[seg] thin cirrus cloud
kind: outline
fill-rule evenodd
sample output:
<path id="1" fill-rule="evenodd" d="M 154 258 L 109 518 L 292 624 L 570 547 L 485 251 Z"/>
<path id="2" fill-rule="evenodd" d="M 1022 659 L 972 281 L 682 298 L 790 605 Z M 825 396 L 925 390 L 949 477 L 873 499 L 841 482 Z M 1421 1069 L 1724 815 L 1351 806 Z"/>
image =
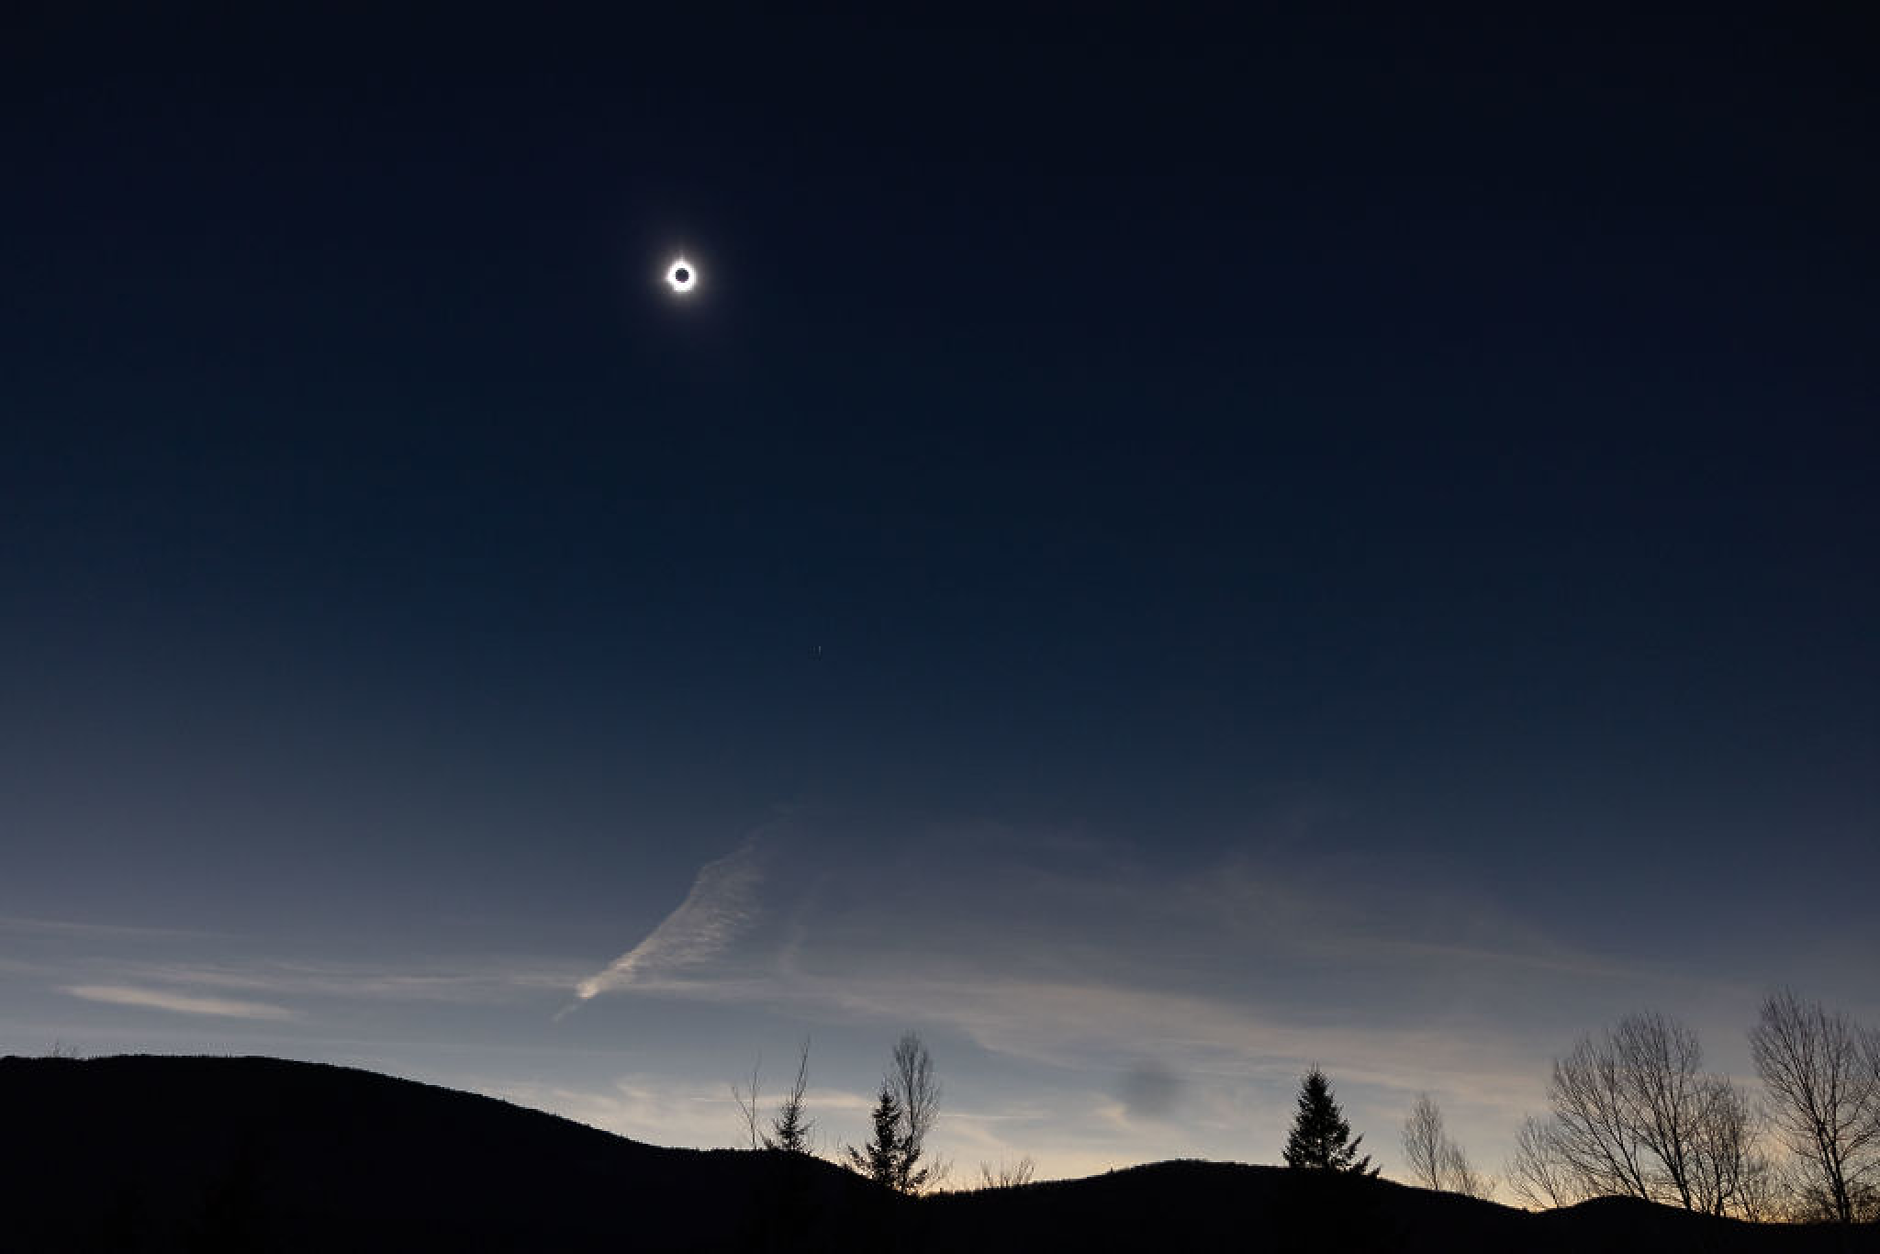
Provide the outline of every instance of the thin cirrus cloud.
<path id="1" fill-rule="evenodd" d="M 723 954 L 751 925 L 758 913 L 757 890 L 764 876 L 761 858 L 761 834 L 753 834 L 728 854 L 701 867 L 685 900 L 638 944 L 597 973 L 578 982 L 575 992 L 580 1001 L 587 1001 L 604 992 L 632 987 L 637 983 L 660 983 Z"/>
<path id="2" fill-rule="evenodd" d="M 1247 1155 L 1246 1128 L 1284 1122 L 1300 1070 L 1320 1062 L 1336 1075 L 1349 1109 L 1370 1128 L 1390 1127 L 1421 1091 L 1433 1094 L 1470 1145 L 1496 1159 L 1525 1114 L 1543 1107 L 1548 1061 L 1580 1034 L 1640 1005 L 1688 1016 L 1706 1039 L 1727 1045 L 1746 996 L 1736 975 L 1669 954 L 1623 961 L 1522 912 L 1520 900 L 1497 901 L 1459 875 L 1370 858 L 1359 875 L 1331 849 L 1305 860 L 1252 840 L 1174 868 L 1125 844 L 989 828 L 966 832 L 884 823 L 865 833 L 799 819 L 763 830 L 701 869 L 682 903 L 620 958 L 577 986 L 578 1005 L 647 996 L 737 1006 L 816 1026 L 832 1042 L 914 1027 L 941 1041 L 960 1037 L 984 1052 L 969 1078 L 984 1108 L 973 1153 L 1031 1152 L 1054 1173 L 1137 1160 L 1145 1153 Z M 717 1127 L 700 1106 L 695 1131 L 679 1134 L 686 1110 L 666 1110 L 665 1134 L 709 1144 Z M 618 1106 L 595 1107 L 621 1130 L 646 1135 L 648 1112 Z M 1003 1076 L 1030 1076 L 1024 1100 L 1049 1106 L 1049 1118 L 1023 1118 Z"/>
<path id="3" fill-rule="evenodd" d="M 126 968 L 126 974 L 141 980 L 267 994 L 288 998 L 464 1004 L 502 1004 L 548 990 L 566 988 L 570 972 L 539 964 L 470 958 L 445 968 L 396 968 L 289 962 L 260 962 L 244 965 L 194 963 L 138 964 Z"/>
<path id="4" fill-rule="evenodd" d="M 448 962 L 364 965 L 251 957 L 236 961 L 198 959 L 187 956 L 155 960 L 70 952 L 70 946 L 52 945 L 23 960 L 0 958 L 0 975 L 11 974 L 45 982 L 72 995 L 75 988 L 112 991 L 112 996 L 90 996 L 86 999 L 157 1008 L 193 999 L 212 1006 L 323 1003 L 402 1003 L 412 1005 L 500 1006 L 558 994 L 577 978 L 582 967 L 554 960 L 470 955 Z M 140 938 L 140 950 L 153 949 L 160 938 Z M 179 1006 L 186 1013 L 222 1013 Z M 265 1017 L 248 1014 L 227 1017 Z"/>
<path id="5" fill-rule="evenodd" d="M 75 985 L 64 989 L 69 995 L 85 1000 L 115 1005 L 158 1010 L 179 1014 L 265 1021 L 283 1021 L 298 1018 L 297 1012 L 285 1007 L 263 1002 L 182 994 L 166 990 L 114 985 Z"/>
<path id="6" fill-rule="evenodd" d="M 200 930 L 138 926 L 82 920 L 54 919 L 8 915 L 0 915 L 0 933 L 91 939 L 154 940 L 201 939 L 216 938 L 219 934 Z"/>
<path id="7" fill-rule="evenodd" d="M 858 1006 L 876 999 L 946 1001 L 994 986 L 1132 988 L 1161 995 L 1206 995 L 1231 987 L 1234 1001 L 1291 1002 L 1325 991 L 1387 1007 L 1393 991 L 1467 976 L 1474 981 L 1524 986 L 1540 974 L 1573 981 L 1631 978 L 1635 968 L 1592 958 L 1455 889 L 1393 885 L 1389 894 L 1344 886 L 1335 891 L 1275 872 L 1250 856 L 1230 854 L 1187 875 L 1155 873 L 1117 847 L 1056 845 L 1007 832 L 936 836 L 878 843 L 862 854 L 854 843 L 797 828 L 762 830 L 700 869 L 685 899 L 637 944 L 575 988 L 583 1002 L 604 993 L 635 991 L 724 1000 L 813 1000 Z M 1300 968 L 1319 968 L 1321 979 L 1302 982 Z"/>
<path id="8" fill-rule="evenodd" d="M 989 828 L 966 832 L 885 824 L 864 833 L 800 820 L 762 830 L 700 869 L 686 897 L 630 950 L 576 987 L 577 1005 L 648 996 L 741 1006 L 830 1030 L 830 1040 L 910 1027 L 970 1041 L 986 1055 L 975 1082 L 986 1106 L 975 1152 L 1037 1151 L 1059 1169 L 1146 1152 L 1194 1152 L 1186 1134 L 1235 1151 L 1251 1103 L 1287 1099 L 1302 1065 L 1321 1061 L 1354 1089 L 1346 1096 L 1373 1121 L 1395 1117 L 1419 1090 L 1438 1095 L 1455 1124 L 1487 1144 L 1540 1101 L 1548 1054 L 1606 1013 L 1606 1004 L 1665 1004 L 1681 973 L 1607 961 L 1560 940 L 1463 886 L 1404 875 L 1356 883 L 1336 865 L 1303 873 L 1269 850 L 1226 849 L 1175 872 L 1124 845 Z M 1013 1115 L 997 1058 L 1019 1074 L 1051 1076 L 1044 1122 Z M 646 1136 L 648 1111 L 619 1109 L 615 1093 L 604 1110 L 610 1125 Z"/>
<path id="9" fill-rule="evenodd" d="M 1125 1107 L 1144 1118 L 1172 1104 L 1190 1074 L 1289 1072 L 1302 1060 L 1323 1059 L 1382 1087 L 1472 1086 L 1477 1099 L 1510 1109 L 1528 1100 L 1549 1052 L 1618 1005 L 1669 1004 L 1708 977 L 1669 966 L 1616 962 L 1583 951 L 1458 885 L 1379 875 L 1360 885 L 1330 866 L 1316 880 L 1244 848 L 1173 874 L 1115 844 L 1069 842 L 992 829 L 964 833 L 914 830 L 868 838 L 800 823 L 760 832 L 700 870 L 685 900 L 639 943 L 575 989 L 582 1003 L 608 992 L 763 1005 L 840 1022 L 921 1024 L 962 1033 L 989 1052 L 1049 1065 L 1108 1068 L 1157 1081 L 1126 1087 Z"/>

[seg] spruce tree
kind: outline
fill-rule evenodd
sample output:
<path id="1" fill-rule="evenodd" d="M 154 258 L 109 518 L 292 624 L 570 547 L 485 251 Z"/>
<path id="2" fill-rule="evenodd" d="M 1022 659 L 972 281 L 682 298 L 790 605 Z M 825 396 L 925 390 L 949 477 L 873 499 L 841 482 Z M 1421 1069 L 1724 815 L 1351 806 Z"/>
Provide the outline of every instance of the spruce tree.
<path id="1" fill-rule="evenodd" d="M 1294 1168 L 1329 1170 L 1376 1176 L 1380 1169 L 1371 1167 L 1368 1154 L 1359 1160 L 1356 1152 L 1363 1136 L 1351 1139 L 1349 1125 L 1332 1096 L 1325 1074 L 1315 1065 L 1303 1079 L 1296 1119 L 1283 1153 L 1286 1166 Z"/>
<path id="2" fill-rule="evenodd" d="M 909 1032 L 896 1044 L 891 1067 L 883 1079 L 877 1104 L 871 1116 L 874 1126 L 874 1137 L 864 1146 L 843 1145 L 840 1161 L 853 1171 L 902 1194 L 916 1195 L 946 1176 L 947 1164 L 926 1160 L 925 1140 L 936 1119 L 941 1088 L 933 1073 L 931 1056 L 917 1034 Z M 802 1088 L 804 1071 L 800 1067 L 798 1089 Z"/>
<path id="3" fill-rule="evenodd" d="M 903 1110 L 885 1081 L 872 1115 L 874 1135 L 862 1149 L 846 1144 L 844 1152 L 848 1167 L 879 1184 L 898 1190 L 902 1184 L 904 1152 L 900 1130 Z"/>
<path id="4" fill-rule="evenodd" d="M 771 1132 L 762 1139 L 766 1148 L 796 1154 L 811 1154 L 811 1135 L 815 1123 L 805 1116 L 805 1097 L 807 1086 L 807 1062 L 809 1043 L 806 1039 L 800 1051 L 798 1072 L 794 1083 L 782 1102 L 771 1122 Z"/>
<path id="5" fill-rule="evenodd" d="M 772 1123 L 772 1133 L 764 1138 L 765 1148 L 789 1153 L 810 1154 L 810 1136 L 813 1123 L 804 1116 L 801 1098 L 785 1099 Z"/>

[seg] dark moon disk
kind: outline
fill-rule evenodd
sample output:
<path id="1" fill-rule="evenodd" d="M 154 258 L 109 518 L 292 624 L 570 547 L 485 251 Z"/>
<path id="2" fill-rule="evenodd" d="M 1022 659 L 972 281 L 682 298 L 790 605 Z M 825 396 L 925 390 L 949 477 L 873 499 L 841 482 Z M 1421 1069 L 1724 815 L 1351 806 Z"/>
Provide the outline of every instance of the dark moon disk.
<path id="1" fill-rule="evenodd" d="M 666 273 L 666 282 L 675 294 L 684 294 L 692 290 L 697 282 L 697 271 L 687 258 L 680 257 L 674 259 Z"/>

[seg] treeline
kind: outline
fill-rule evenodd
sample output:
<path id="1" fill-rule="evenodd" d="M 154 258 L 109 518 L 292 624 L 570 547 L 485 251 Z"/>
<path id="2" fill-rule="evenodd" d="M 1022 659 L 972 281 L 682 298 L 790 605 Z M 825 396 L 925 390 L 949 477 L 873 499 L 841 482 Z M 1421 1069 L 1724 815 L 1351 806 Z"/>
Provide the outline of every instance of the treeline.
<path id="1" fill-rule="evenodd" d="M 1705 1069 L 1697 1033 L 1661 1013 L 1629 1015 L 1602 1035 L 1584 1037 L 1551 1068 L 1548 1115 L 1524 1121 L 1508 1171 L 1509 1186 L 1522 1201 L 1534 1206 L 1560 1206 L 1595 1196 L 1626 1195 L 1749 1220 L 1861 1222 L 1880 1218 L 1880 1032 L 1786 990 L 1767 997 L 1749 1037 L 1750 1052 L 1763 1089 L 1757 1094 Z"/>
<path id="2" fill-rule="evenodd" d="M 1757 1222 L 1880 1222 L 1880 1032 L 1786 990 L 1767 997 L 1749 1034 L 1750 1052 L 1762 1087 L 1758 1093 L 1706 1068 L 1696 1031 L 1661 1012 L 1630 1014 L 1599 1035 L 1587 1035 L 1551 1065 L 1548 1114 L 1525 1119 L 1504 1175 L 1514 1199 L 1531 1207 L 1557 1207 L 1605 1196 L 1624 1196 Z M 1440 1108 L 1421 1094 L 1402 1130 L 1403 1151 L 1415 1184 L 1487 1198 L 1496 1188 L 1445 1131 Z"/>
<path id="3" fill-rule="evenodd" d="M 939 1116 L 942 1088 L 929 1051 L 918 1034 L 909 1030 L 897 1042 L 878 1088 L 870 1118 L 872 1133 L 862 1145 L 842 1144 L 832 1154 L 835 1162 L 884 1187 L 903 1194 L 920 1194 L 940 1187 L 951 1175 L 951 1164 L 930 1154 L 926 1141 Z M 748 1088 L 736 1082 L 731 1086 L 750 1148 L 815 1156 L 814 1123 L 805 1112 L 810 1044 L 807 1040 L 801 1045 L 795 1080 L 766 1123 L 762 1114 L 760 1093 L 761 1059 L 753 1068 Z M 980 1165 L 981 1187 L 1014 1187 L 1030 1182 L 1034 1167 L 1028 1156 L 1015 1165 Z"/>
<path id="4" fill-rule="evenodd" d="M 1602 1033 L 1583 1037 L 1551 1066 L 1547 1114 L 1524 1120 L 1504 1177 L 1513 1199 L 1535 1208 L 1560 1207 L 1603 1196 L 1625 1196 L 1748 1221 L 1880 1222 L 1880 1031 L 1784 990 L 1767 997 L 1748 1038 L 1761 1092 L 1705 1068 L 1696 1031 L 1658 1011 L 1629 1015 Z M 841 1145 L 834 1160 L 898 1193 L 928 1192 L 946 1179 L 950 1165 L 931 1159 L 925 1144 L 938 1116 L 941 1092 L 930 1055 L 918 1035 L 909 1031 L 896 1045 L 871 1115 L 872 1135 L 862 1146 Z M 1377 1174 L 1334 1099 L 1325 1073 L 1315 1065 L 1302 1080 L 1295 1120 L 1282 1154 L 1288 1167 Z M 1419 1094 L 1399 1135 L 1412 1184 L 1487 1199 L 1499 1188 L 1447 1131 L 1441 1110 L 1427 1094 Z M 756 1069 L 748 1090 L 732 1085 L 752 1147 L 814 1154 L 805 1105 L 809 1043 L 804 1042 L 795 1081 L 766 1127 L 760 1117 Z M 1028 1184 L 1033 1162 L 1025 1157 L 1016 1167 L 980 1168 L 984 1188 Z"/>

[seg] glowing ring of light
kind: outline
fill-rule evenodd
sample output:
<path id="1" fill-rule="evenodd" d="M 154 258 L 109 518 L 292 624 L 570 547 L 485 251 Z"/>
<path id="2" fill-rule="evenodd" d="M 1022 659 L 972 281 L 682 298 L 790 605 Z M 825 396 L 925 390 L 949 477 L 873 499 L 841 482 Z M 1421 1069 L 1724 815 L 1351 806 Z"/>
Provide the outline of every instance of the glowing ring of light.
<path id="1" fill-rule="evenodd" d="M 697 267 L 682 257 L 673 262 L 667 272 L 665 278 L 667 283 L 675 294 L 684 294 L 690 291 L 696 286 L 698 279 Z"/>

